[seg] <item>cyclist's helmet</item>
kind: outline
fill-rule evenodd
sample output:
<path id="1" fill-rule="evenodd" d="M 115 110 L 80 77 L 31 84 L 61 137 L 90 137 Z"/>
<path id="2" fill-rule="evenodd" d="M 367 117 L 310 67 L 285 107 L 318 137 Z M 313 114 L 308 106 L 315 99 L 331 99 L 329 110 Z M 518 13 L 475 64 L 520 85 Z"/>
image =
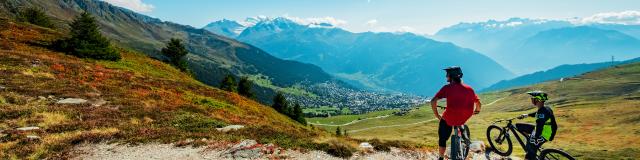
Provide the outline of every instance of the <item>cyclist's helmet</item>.
<path id="1" fill-rule="evenodd" d="M 457 77 L 462 79 L 463 75 L 461 68 L 457 66 L 450 66 L 452 67 L 448 67 L 444 69 L 446 71 L 447 75 L 448 75 L 453 78 Z"/>
<path id="2" fill-rule="evenodd" d="M 547 101 L 548 99 L 548 94 L 542 91 L 531 91 L 526 93 L 532 96 L 532 98 L 534 98 L 541 101 Z"/>

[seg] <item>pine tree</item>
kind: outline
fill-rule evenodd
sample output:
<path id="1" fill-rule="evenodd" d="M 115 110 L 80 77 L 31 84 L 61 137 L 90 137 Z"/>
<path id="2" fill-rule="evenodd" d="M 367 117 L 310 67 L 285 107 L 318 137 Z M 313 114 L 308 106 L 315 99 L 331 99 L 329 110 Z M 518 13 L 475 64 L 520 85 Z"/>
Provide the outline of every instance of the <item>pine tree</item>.
<path id="1" fill-rule="evenodd" d="M 71 29 L 70 33 L 71 37 L 67 39 L 56 42 L 56 47 L 63 51 L 75 56 L 82 58 L 89 58 L 101 60 L 109 60 L 116 61 L 121 59 L 120 53 L 117 52 L 111 45 L 108 39 L 101 34 L 100 29 L 95 18 L 89 14 L 89 13 L 85 12 L 75 18 L 75 20 L 70 24 Z"/>
<path id="2" fill-rule="evenodd" d="M 45 13 L 42 9 L 33 7 L 29 7 L 31 8 L 26 8 L 22 10 L 18 13 L 17 18 L 19 21 L 26 22 L 36 25 L 44 27 L 51 28 L 54 26 L 50 19 Z"/>
<path id="3" fill-rule="evenodd" d="M 337 127 L 335 132 L 337 136 L 341 136 L 342 134 L 340 127 Z"/>
<path id="4" fill-rule="evenodd" d="M 187 71 L 188 66 L 186 62 L 182 58 L 188 54 L 188 52 L 181 40 L 176 38 L 171 38 L 169 42 L 166 45 L 166 47 L 161 49 L 161 53 L 165 56 L 169 58 L 169 62 L 176 67 L 182 71 Z"/>
<path id="5" fill-rule="evenodd" d="M 239 94 L 244 96 L 248 98 L 254 99 L 256 98 L 255 94 L 252 90 L 252 86 L 253 84 L 249 79 L 248 77 L 242 77 L 239 82 L 238 85 L 238 89 L 237 89 Z"/>
<path id="6" fill-rule="evenodd" d="M 227 74 L 223 79 L 221 82 L 220 87 L 220 89 L 230 92 L 237 92 L 237 90 L 236 81 L 234 76 L 230 74 Z"/>
<path id="7" fill-rule="evenodd" d="M 303 111 L 301 107 L 297 102 L 293 109 L 293 116 L 292 118 L 302 124 L 305 125 L 307 124 L 306 119 L 305 119 Z"/>
<path id="8" fill-rule="evenodd" d="M 272 108 L 273 108 L 280 113 L 284 114 L 288 116 L 290 115 L 288 112 L 289 108 L 288 103 L 283 93 L 281 92 L 279 92 L 274 96 L 273 101 Z"/>

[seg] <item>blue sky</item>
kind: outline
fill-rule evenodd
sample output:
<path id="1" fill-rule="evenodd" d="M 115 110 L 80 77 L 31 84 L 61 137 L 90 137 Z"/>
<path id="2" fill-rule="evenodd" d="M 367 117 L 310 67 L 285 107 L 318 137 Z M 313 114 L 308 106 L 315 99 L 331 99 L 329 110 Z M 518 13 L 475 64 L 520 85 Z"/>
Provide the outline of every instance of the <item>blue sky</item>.
<path id="1" fill-rule="evenodd" d="M 490 20 L 505 20 L 512 17 L 551 19 L 565 19 L 589 17 L 597 14 L 611 16 L 640 24 L 640 12 L 624 12 L 640 10 L 640 0 L 532 0 L 528 1 L 520 0 L 385 0 L 223 0 L 103 0 L 113 4 L 164 20 L 190 25 L 196 27 L 202 27 L 210 22 L 222 19 L 243 20 L 247 17 L 253 17 L 261 15 L 272 17 L 284 16 L 304 18 L 321 18 L 334 20 L 338 22 L 340 27 L 356 32 L 371 31 L 408 31 L 419 33 L 431 34 L 442 28 L 462 22 L 476 22 Z M 600 19 L 609 19 L 608 16 Z M 628 14 L 619 15 L 623 12 Z"/>

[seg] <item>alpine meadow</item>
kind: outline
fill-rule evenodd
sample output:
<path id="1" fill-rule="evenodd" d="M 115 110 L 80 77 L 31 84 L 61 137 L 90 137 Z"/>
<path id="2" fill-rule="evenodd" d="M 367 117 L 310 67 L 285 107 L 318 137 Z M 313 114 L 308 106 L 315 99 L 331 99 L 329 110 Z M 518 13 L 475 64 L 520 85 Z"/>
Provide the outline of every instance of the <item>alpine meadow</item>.
<path id="1" fill-rule="evenodd" d="M 640 159 L 640 2 L 633 0 L 504 1 L 494 0 L 464 1 L 410 0 L 307 0 L 178 1 L 170 0 L 0 0 L 0 159 L 86 159 L 93 160 L 238 159 L 397 160 L 401 159 L 438 160 L 492 160 L 513 159 L 536 160 L 569 160 Z"/>

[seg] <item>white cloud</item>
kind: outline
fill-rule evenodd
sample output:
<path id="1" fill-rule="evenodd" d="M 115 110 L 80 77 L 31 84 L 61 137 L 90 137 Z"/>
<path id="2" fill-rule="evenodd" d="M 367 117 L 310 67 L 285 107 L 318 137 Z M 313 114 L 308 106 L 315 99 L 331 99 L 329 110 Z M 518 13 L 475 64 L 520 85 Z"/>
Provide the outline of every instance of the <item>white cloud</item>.
<path id="1" fill-rule="evenodd" d="M 573 20 L 573 23 L 581 24 L 600 23 L 614 24 L 635 25 L 640 25 L 640 11 L 633 11 L 629 11 L 617 12 L 613 12 L 599 13 L 591 16 Z"/>
<path id="2" fill-rule="evenodd" d="M 379 20 L 373 19 L 366 22 L 366 24 L 367 26 L 372 27 L 376 25 L 377 25 L 378 21 Z"/>
<path id="3" fill-rule="evenodd" d="M 154 6 L 153 5 L 142 2 L 142 0 L 102 0 L 109 3 L 113 5 L 129 9 L 136 12 L 151 12 L 154 8 Z"/>

